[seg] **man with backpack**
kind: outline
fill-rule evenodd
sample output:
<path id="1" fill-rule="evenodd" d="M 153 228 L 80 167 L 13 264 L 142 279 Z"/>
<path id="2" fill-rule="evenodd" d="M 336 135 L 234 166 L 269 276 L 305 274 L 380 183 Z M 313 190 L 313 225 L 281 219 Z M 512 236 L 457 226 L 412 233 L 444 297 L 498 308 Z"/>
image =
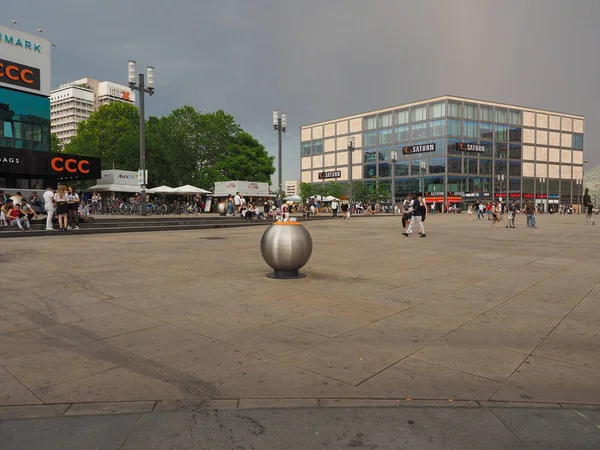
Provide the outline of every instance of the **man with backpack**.
<path id="1" fill-rule="evenodd" d="M 405 231 L 407 230 L 408 224 L 411 222 L 412 212 L 409 211 L 413 207 L 414 201 L 412 198 L 412 194 L 408 194 L 407 199 L 405 199 L 403 203 L 402 220 L 402 226 Z"/>

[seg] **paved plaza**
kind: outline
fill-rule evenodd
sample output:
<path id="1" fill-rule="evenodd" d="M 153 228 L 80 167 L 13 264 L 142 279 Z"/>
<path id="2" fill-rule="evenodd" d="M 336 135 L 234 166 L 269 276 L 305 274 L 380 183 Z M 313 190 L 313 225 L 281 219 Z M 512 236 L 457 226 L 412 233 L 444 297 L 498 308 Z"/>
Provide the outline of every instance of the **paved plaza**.
<path id="1" fill-rule="evenodd" d="M 532 404 L 576 408 L 580 405 L 600 405 L 600 256 L 600 228 L 585 224 L 583 216 L 538 216 L 538 229 L 525 229 L 525 217 L 519 216 L 516 229 L 492 229 L 489 221 L 467 221 L 465 215 L 435 215 L 426 219 L 427 239 L 401 236 L 398 216 L 305 222 L 314 242 L 313 256 L 303 271 L 306 279 L 285 281 L 265 278 L 269 269 L 260 257 L 259 242 L 265 227 L 231 229 L 79 236 L 75 234 L 4 241 L 0 255 L 3 277 L 0 306 L 0 418 L 122 412 L 171 411 L 199 404 L 236 408 L 284 406 L 438 405 L 443 403 L 477 407 Z"/>

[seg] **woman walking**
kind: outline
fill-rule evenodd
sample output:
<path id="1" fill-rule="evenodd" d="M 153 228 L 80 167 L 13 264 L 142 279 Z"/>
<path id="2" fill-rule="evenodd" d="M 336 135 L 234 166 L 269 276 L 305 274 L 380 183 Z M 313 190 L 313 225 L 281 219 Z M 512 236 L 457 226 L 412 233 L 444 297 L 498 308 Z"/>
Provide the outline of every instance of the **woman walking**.
<path id="1" fill-rule="evenodd" d="M 78 195 L 72 186 L 69 186 L 67 192 L 68 214 L 68 224 L 67 229 L 72 229 L 79 230 L 78 222 L 79 223 L 78 211 L 80 200 Z"/>
<path id="2" fill-rule="evenodd" d="M 69 206 L 68 205 L 68 197 L 65 186 L 60 185 L 58 188 L 56 193 L 54 197 L 57 207 L 57 214 L 59 226 L 59 231 L 67 231 L 68 221 Z"/>
<path id="3" fill-rule="evenodd" d="M 473 209 L 471 205 L 469 205 L 467 211 L 467 220 L 473 220 L 472 217 L 472 211 Z"/>

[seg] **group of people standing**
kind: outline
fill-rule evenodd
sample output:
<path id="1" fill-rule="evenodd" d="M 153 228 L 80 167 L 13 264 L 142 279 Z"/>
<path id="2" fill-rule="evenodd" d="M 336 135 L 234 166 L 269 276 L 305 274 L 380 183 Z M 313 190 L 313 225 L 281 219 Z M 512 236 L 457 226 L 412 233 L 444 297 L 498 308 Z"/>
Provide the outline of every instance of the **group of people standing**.
<path id="1" fill-rule="evenodd" d="M 59 226 L 58 231 L 79 230 L 79 212 L 80 200 L 79 196 L 72 186 L 67 187 L 60 184 L 55 192 L 52 187 L 48 187 L 43 196 L 44 202 L 44 208 L 47 214 L 46 225 L 46 231 L 55 231 L 52 221 L 55 213 L 57 217 Z"/>

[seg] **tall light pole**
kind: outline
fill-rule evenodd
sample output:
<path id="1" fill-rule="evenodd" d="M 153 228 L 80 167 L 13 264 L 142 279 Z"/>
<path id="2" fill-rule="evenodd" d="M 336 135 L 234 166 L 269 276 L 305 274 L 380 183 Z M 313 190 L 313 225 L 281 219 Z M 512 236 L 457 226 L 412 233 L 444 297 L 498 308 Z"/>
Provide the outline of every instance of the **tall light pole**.
<path id="1" fill-rule="evenodd" d="M 576 182 L 577 187 L 576 192 L 577 197 L 580 197 L 580 193 L 582 188 L 583 182 L 583 180 L 581 179 L 577 179 Z M 581 198 L 577 198 L 577 203 L 580 204 L 581 204 L 580 208 L 578 208 L 578 213 L 581 213 L 582 205 L 582 199 Z"/>
<path id="2" fill-rule="evenodd" d="M 426 163 L 425 161 L 421 161 L 420 167 L 421 165 L 422 184 L 422 194 L 423 200 L 425 197 L 425 190 L 424 177 L 426 169 Z"/>
<path id="3" fill-rule="evenodd" d="M 283 189 L 282 182 L 282 134 L 286 132 L 287 124 L 287 115 L 283 112 L 280 116 L 278 111 L 274 109 L 273 114 L 273 126 L 275 130 L 278 134 L 278 203 L 280 207 L 282 201 L 281 194 Z"/>
<path id="4" fill-rule="evenodd" d="M 544 185 L 546 182 L 547 178 L 545 177 L 539 177 L 538 180 L 540 182 L 541 194 L 540 192 L 541 199 L 541 203 L 543 207 L 543 211 L 544 213 L 548 211 L 548 205 L 547 201 L 548 197 L 548 189 L 546 185 L 546 201 L 545 203 L 543 198 L 544 192 Z"/>
<path id="5" fill-rule="evenodd" d="M 355 148 L 355 136 L 348 136 L 347 140 L 348 158 L 348 201 L 349 215 L 352 215 L 352 209 L 353 211 L 352 202 L 352 190 L 353 176 L 352 172 L 353 166 L 353 152 Z"/>
<path id="6" fill-rule="evenodd" d="M 392 206 L 392 210 L 393 214 L 396 214 L 396 210 L 395 207 L 396 203 L 395 192 L 395 166 L 397 159 L 398 154 L 394 149 L 392 152 L 391 150 L 392 172 L 391 191 Z"/>
<path id="7" fill-rule="evenodd" d="M 147 182 L 146 175 L 145 134 L 145 94 L 148 93 L 151 97 L 154 92 L 154 66 L 147 66 L 147 85 L 145 85 L 144 74 L 140 72 L 138 81 L 136 86 L 136 62 L 129 59 L 128 66 L 128 76 L 129 86 L 131 90 L 139 92 L 140 138 L 140 168 L 142 177 L 141 186 L 140 202 L 141 216 L 147 216 L 146 193 L 146 186 Z"/>
<path id="8" fill-rule="evenodd" d="M 505 175 L 503 174 L 499 174 L 496 176 L 496 180 L 497 180 L 500 187 L 501 188 L 501 181 L 502 183 L 505 179 Z M 494 202 L 495 205 L 495 190 L 494 188 L 494 193 L 492 201 Z M 501 198 L 501 192 L 500 194 L 500 200 Z M 500 189 L 497 190 L 501 191 L 501 189 Z M 493 187 L 495 188 L 495 186 Z"/>

